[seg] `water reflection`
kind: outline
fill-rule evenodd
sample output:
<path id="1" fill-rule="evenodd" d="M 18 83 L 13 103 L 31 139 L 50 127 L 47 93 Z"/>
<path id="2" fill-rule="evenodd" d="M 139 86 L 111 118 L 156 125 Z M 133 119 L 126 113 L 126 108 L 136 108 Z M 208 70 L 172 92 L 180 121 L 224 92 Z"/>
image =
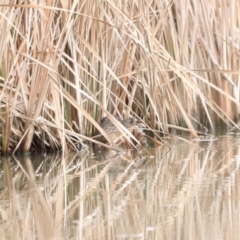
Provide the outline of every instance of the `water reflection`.
<path id="1" fill-rule="evenodd" d="M 172 139 L 170 143 L 171 149 L 166 146 L 157 149 L 136 151 L 128 151 L 119 155 L 111 151 L 104 151 L 95 153 L 91 150 L 77 154 L 71 154 L 67 157 L 56 155 L 17 156 L 10 158 L 2 158 L 1 164 L 0 193 L 1 200 L 0 209 L 0 232 L 2 239 L 115 239 L 239 239 L 240 209 L 240 173 L 239 169 L 240 161 L 239 138 L 232 136 L 220 136 L 215 139 L 204 141 L 194 141 L 190 143 L 177 139 Z"/>

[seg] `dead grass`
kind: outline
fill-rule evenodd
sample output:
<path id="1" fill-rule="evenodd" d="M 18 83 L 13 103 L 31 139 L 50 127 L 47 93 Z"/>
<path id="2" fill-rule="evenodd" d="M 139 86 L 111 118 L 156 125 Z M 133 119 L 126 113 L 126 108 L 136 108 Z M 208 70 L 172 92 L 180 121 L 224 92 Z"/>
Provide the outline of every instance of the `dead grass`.
<path id="1" fill-rule="evenodd" d="M 198 124 L 204 124 L 212 129 L 221 118 L 227 125 L 233 125 L 239 114 L 239 13 L 239 2 L 235 1 L 200 1 L 181 2 L 173 0 L 168 4 L 162 1 L 129 1 L 122 3 L 115 1 L 74 1 L 68 2 L 51 0 L 41 5 L 36 1 L 31 1 L 31 4 L 20 4 L 16 1 L 0 3 L 0 26 L 1 30 L 0 45 L 0 74 L 1 132 L 2 152 L 12 152 L 17 150 L 28 151 L 32 149 L 46 149 L 68 151 L 69 147 L 77 149 L 70 140 L 77 131 L 79 141 L 84 140 L 80 135 L 92 136 L 94 125 L 101 133 L 105 134 L 97 123 L 103 116 L 116 115 L 126 118 L 130 116 L 141 119 L 151 129 L 162 130 L 166 135 L 171 130 L 171 126 L 187 127 L 193 136 L 197 137 Z"/>

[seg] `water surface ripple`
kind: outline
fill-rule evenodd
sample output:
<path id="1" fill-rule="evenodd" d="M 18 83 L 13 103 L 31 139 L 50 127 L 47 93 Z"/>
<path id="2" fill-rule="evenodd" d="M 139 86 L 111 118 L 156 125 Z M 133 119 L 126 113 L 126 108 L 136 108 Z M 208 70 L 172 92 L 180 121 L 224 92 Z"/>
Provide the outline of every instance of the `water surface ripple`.
<path id="1" fill-rule="evenodd" d="M 0 231 L 1 239 L 86 239 L 94 240 L 119 239 L 179 239 L 190 240 L 194 239 L 211 240 L 240 239 L 240 147 L 240 140 L 238 136 L 226 135 L 203 141 L 194 141 L 188 142 L 173 138 L 169 143 L 170 148 L 165 146 L 159 148 L 135 151 L 128 150 L 125 154 L 117 155 L 112 151 L 103 151 L 95 153 L 90 148 L 88 152 L 71 154 L 67 157 L 59 155 L 37 155 L 6 157 L 1 158 L 0 187 Z"/>

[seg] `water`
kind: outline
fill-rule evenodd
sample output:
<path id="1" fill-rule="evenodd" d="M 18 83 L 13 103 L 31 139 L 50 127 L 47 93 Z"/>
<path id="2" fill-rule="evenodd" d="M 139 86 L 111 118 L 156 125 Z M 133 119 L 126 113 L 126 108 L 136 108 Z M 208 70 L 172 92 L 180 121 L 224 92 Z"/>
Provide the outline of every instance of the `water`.
<path id="1" fill-rule="evenodd" d="M 118 157 L 112 150 L 94 154 L 91 150 L 77 154 L 70 154 L 67 158 L 60 155 L 38 155 L 9 157 L 1 159 L 0 191 L 0 239 L 90 239 L 94 240 L 109 239 L 205 239 L 240 239 L 240 141 L 238 136 L 226 135 L 204 141 L 195 141 L 187 142 L 180 139 L 172 139 L 169 143 L 171 149 L 166 146 L 137 153 L 132 150 Z"/>

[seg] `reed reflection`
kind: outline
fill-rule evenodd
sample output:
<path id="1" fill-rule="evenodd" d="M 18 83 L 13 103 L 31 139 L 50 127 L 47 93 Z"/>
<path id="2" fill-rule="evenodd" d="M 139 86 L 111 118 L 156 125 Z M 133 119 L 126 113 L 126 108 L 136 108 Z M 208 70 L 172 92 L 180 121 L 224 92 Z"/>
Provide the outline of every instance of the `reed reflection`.
<path id="1" fill-rule="evenodd" d="M 239 164 L 239 138 L 232 136 L 224 136 L 212 140 L 185 142 L 178 139 L 171 142 L 171 149 L 165 146 L 153 150 L 149 149 L 141 152 L 129 150 L 119 155 L 111 151 L 93 152 L 91 148 L 88 152 L 82 152 L 65 156 L 57 155 L 27 156 L 2 159 L 1 192 L 1 220 L 0 231 L 4 239 L 11 237 L 15 239 L 31 239 L 38 238 L 50 239 L 54 238 L 63 239 L 160 239 L 237 239 L 239 235 L 239 183 L 240 179 Z"/>

